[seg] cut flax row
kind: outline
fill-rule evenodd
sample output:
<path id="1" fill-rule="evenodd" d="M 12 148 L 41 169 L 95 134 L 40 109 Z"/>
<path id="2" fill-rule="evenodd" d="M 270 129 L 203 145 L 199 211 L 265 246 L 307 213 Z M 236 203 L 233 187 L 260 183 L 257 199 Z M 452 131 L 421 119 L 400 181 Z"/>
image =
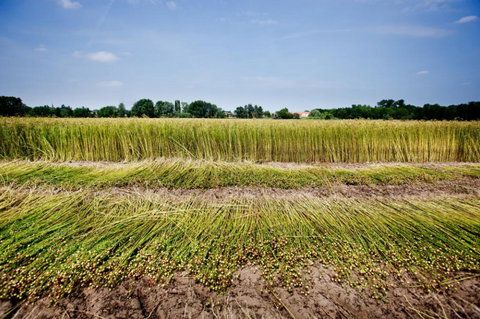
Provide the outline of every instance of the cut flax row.
<path id="1" fill-rule="evenodd" d="M 135 195 L 126 196 L 100 195 L 88 191 L 66 192 L 51 194 L 3 189 L 0 194 L 0 299 L 35 297 L 48 290 L 56 297 L 65 296 L 77 286 L 114 286 L 126 279 L 150 278 L 154 282 L 163 283 L 181 270 L 216 291 L 223 291 L 230 285 L 237 270 L 249 264 L 259 265 L 267 285 L 273 285 L 278 281 L 288 288 L 303 287 L 308 291 L 308 267 L 314 262 L 319 262 L 336 270 L 334 280 L 347 283 L 375 297 L 382 297 L 391 279 L 432 289 L 443 289 L 463 276 L 476 276 L 480 269 L 479 248 L 480 240 L 480 198 L 419 201 L 410 200 L 394 201 L 358 200 L 337 199 L 325 200 L 311 198 L 242 200 L 220 205 L 189 201 L 176 202 L 154 197 Z"/>
<path id="2" fill-rule="evenodd" d="M 324 166 L 279 167 L 249 163 L 234 163 L 215 161 L 196 161 L 176 159 L 160 159 L 160 160 L 118 164 L 108 163 L 97 164 L 93 162 L 71 163 L 54 163 L 46 161 L 35 162 L 23 161 L 0 162 L 0 185 L 7 186 L 14 185 L 27 187 L 52 186 L 70 190 L 85 188 L 104 189 L 111 187 L 136 187 L 144 189 L 166 188 L 207 189 L 226 187 L 255 187 L 293 189 L 312 187 L 327 187 L 333 184 L 362 185 L 401 185 L 425 183 L 432 184 L 441 181 L 459 181 L 465 179 L 480 179 L 480 164 L 465 164 L 461 165 L 441 164 L 420 166 L 403 164 L 370 166 L 357 168 L 339 168 Z"/>
<path id="3" fill-rule="evenodd" d="M 39 159 L 61 161 L 75 160 L 82 161 L 133 161 L 169 157 L 232 161 L 313 163 L 318 162 L 349 162 L 353 163 L 368 162 L 480 162 L 480 122 L 427 122 L 411 121 L 407 122 L 356 120 L 332 121 L 221 120 L 217 119 L 47 119 L 25 118 L 0 118 L 0 159 Z"/>

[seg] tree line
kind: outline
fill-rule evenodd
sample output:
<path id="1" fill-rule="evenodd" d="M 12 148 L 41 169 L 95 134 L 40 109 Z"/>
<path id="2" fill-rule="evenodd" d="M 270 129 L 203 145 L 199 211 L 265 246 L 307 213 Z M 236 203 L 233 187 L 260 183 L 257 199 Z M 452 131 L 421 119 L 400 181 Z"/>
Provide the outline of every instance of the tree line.
<path id="1" fill-rule="evenodd" d="M 410 104 L 406 104 L 403 99 L 396 101 L 392 99 L 386 99 L 378 102 L 376 106 L 364 105 L 353 105 L 349 108 L 323 109 L 317 109 L 310 111 L 309 118 L 319 118 L 330 119 L 334 118 L 343 119 L 355 119 L 359 118 L 372 119 L 390 119 L 413 120 L 480 120 L 480 102 L 471 102 L 462 104 L 446 106 L 441 106 L 438 104 L 426 104 L 422 107 L 415 106 Z"/>
<path id="2" fill-rule="evenodd" d="M 149 99 L 138 100 L 128 111 L 123 102 L 116 106 L 106 106 L 96 110 L 91 110 L 87 107 L 73 108 L 64 105 L 57 107 L 47 105 L 43 106 L 30 107 L 24 104 L 19 97 L 0 96 L 0 116 L 62 117 L 78 117 L 82 118 L 93 117 L 109 118 L 120 117 L 140 117 L 159 118 L 163 117 L 192 118 L 224 118 L 230 116 L 234 116 L 238 118 L 258 118 L 271 117 L 285 119 L 292 119 L 299 118 L 298 114 L 289 112 L 287 108 L 282 109 L 272 114 L 261 106 L 249 104 L 237 107 L 233 113 L 223 110 L 215 104 L 199 100 L 189 103 L 177 101 L 173 103 L 166 101 L 159 101 L 155 103 Z M 404 100 L 385 99 L 378 102 L 376 106 L 356 104 L 346 108 L 324 109 L 319 108 L 311 111 L 309 115 L 310 119 L 373 119 L 428 120 L 480 120 L 480 102 L 472 102 L 455 105 L 443 106 L 436 104 L 426 104 L 422 107 L 406 104 Z"/>
<path id="3" fill-rule="evenodd" d="M 128 111 L 123 102 L 116 106 L 106 106 L 96 110 L 91 110 L 86 107 L 73 108 L 64 105 L 57 107 L 47 105 L 43 106 L 30 107 L 24 104 L 21 99 L 16 97 L 0 96 L 0 116 L 20 116 L 43 117 L 76 117 L 83 118 L 96 117 L 105 118 L 128 117 L 147 117 L 151 118 L 170 117 L 183 117 L 188 118 L 192 117 L 203 118 L 222 118 L 226 117 L 226 112 L 214 104 L 200 100 L 189 103 L 177 101 L 173 103 L 165 101 L 159 101 L 154 104 L 152 100 L 148 99 L 142 99 L 138 101 Z"/>

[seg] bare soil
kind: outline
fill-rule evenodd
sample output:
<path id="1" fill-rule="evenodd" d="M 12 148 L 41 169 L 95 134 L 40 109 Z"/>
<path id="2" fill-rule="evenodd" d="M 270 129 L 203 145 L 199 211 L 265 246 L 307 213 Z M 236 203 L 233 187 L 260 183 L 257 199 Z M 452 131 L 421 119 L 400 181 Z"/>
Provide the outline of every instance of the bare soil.
<path id="1" fill-rule="evenodd" d="M 454 289 L 428 294 L 421 289 L 403 287 L 398 283 L 393 282 L 385 300 L 379 301 L 366 297 L 363 293 L 332 281 L 334 272 L 317 264 L 310 273 L 311 285 L 308 296 L 300 288 L 289 293 L 285 288 L 277 287 L 268 292 L 257 267 L 250 266 L 238 271 L 238 276 L 225 294 L 213 293 L 200 284 L 180 273 L 174 276 L 170 282 L 163 287 L 154 284 L 147 278 L 137 281 L 127 281 L 112 290 L 105 288 L 80 288 L 54 306 L 50 306 L 50 297 L 46 296 L 30 304 L 23 303 L 7 315 L 13 304 L 8 301 L 0 302 L 0 317 L 15 318 L 123 318 L 127 319 L 154 318 L 334 318 L 419 318 L 418 312 L 432 316 L 424 318 L 480 318 L 480 281 L 478 277 L 457 283 Z"/>

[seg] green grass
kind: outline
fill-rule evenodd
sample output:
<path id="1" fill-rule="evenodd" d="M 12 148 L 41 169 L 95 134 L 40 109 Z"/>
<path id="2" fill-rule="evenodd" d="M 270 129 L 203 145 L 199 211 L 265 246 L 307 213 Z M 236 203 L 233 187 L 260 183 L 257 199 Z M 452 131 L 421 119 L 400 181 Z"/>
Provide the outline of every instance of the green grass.
<path id="1" fill-rule="evenodd" d="M 0 158 L 5 160 L 18 159 L 67 161 L 71 160 L 90 161 L 134 161 L 161 158 L 181 158 L 232 161 L 313 163 L 318 162 L 463 162 L 480 162 L 480 122 L 442 122 L 345 120 L 339 121 L 236 120 L 204 119 L 48 119 L 26 118 L 0 118 Z"/>
<path id="2" fill-rule="evenodd" d="M 434 165 L 423 167 L 408 165 L 378 165 L 359 168 L 336 168 L 325 166 L 301 166 L 288 168 L 248 163 L 236 163 L 171 159 L 163 159 L 149 162 L 115 164 L 111 163 L 99 165 L 83 163 L 79 166 L 66 163 L 62 164 L 46 162 L 28 162 L 24 161 L 0 162 L 0 185 L 18 185 L 30 187 L 46 185 L 72 190 L 87 187 L 97 189 L 103 189 L 111 187 L 171 188 L 204 189 L 235 186 L 246 187 L 261 187 L 291 189 L 306 187 L 322 187 L 337 183 L 353 185 L 397 185 L 417 183 L 432 183 L 443 180 L 452 180 L 464 178 L 480 178 L 480 165 L 471 164 L 458 167 L 446 165 Z"/>
<path id="3" fill-rule="evenodd" d="M 124 279 L 150 278 L 154 282 L 164 283 L 177 271 L 184 271 L 213 290 L 222 291 L 231 284 L 236 270 L 248 264 L 259 265 L 267 284 L 273 285 L 275 277 L 288 288 L 300 286 L 308 290 L 308 268 L 310 260 L 320 262 L 335 269 L 338 275 L 332 279 L 366 291 L 374 297 L 382 297 L 390 276 L 404 281 L 403 272 L 408 272 L 417 279 L 404 285 L 418 285 L 431 289 L 449 286 L 459 273 L 476 277 L 480 268 L 479 248 L 480 240 L 480 202 L 479 198 L 422 201 L 330 200 L 313 199 L 309 197 L 279 200 L 267 199 L 235 201 L 221 205 L 198 202 L 172 202 L 153 196 L 101 195 L 87 191 L 51 193 L 45 192 L 27 192 L 3 189 L 0 196 L 0 299 L 35 297 L 48 290 L 58 297 L 70 292 L 76 285 L 113 287 Z"/>

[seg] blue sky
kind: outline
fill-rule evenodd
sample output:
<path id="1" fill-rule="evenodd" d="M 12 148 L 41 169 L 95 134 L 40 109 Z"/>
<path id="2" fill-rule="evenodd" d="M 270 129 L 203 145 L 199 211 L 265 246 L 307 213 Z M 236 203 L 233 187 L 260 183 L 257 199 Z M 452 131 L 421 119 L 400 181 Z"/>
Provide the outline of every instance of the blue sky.
<path id="1" fill-rule="evenodd" d="M 124 102 L 128 108 L 138 99 L 193 101 L 199 99 L 212 102 L 227 110 L 249 103 L 261 105 L 266 109 L 274 111 L 286 107 L 297 112 L 317 108 L 346 107 L 356 103 L 373 105 L 384 98 L 403 99 L 412 104 L 438 103 L 444 105 L 480 100 L 480 0 L 177 0 L 173 1 L 151 0 L 0 0 L 0 95 L 19 96 L 28 106 L 65 104 L 74 107 L 86 106 L 92 109 Z"/>

